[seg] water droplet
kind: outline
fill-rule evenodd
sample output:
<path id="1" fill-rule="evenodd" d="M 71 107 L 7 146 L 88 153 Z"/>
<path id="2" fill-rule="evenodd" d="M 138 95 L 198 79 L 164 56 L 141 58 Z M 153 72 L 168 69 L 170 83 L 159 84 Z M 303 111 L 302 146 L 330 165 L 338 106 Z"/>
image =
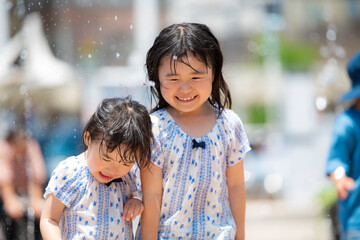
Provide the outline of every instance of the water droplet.
<path id="1" fill-rule="evenodd" d="M 329 29 L 326 34 L 327 39 L 330 41 L 335 41 L 337 36 L 336 37 L 336 33 L 333 29 Z"/>
<path id="2" fill-rule="evenodd" d="M 133 25 L 131 23 L 130 28 L 131 31 L 133 29 Z"/>
<path id="3" fill-rule="evenodd" d="M 120 53 L 117 52 L 116 54 L 116 58 L 119 59 L 120 57 Z"/>
<path id="4" fill-rule="evenodd" d="M 87 21 L 89 25 L 90 21 L 90 20 Z"/>
<path id="5" fill-rule="evenodd" d="M 20 56 L 21 59 L 24 60 L 28 57 L 28 51 L 25 49 L 21 51 Z"/>
<path id="6" fill-rule="evenodd" d="M 177 60 L 177 56 L 175 54 L 173 57 L 174 62 L 175 61 Z"/>
<path id="7" fill-rule="evenodd" d="M 99 31 L 102 31 L 102 27 L 99 27 Z"/>
<path id="8" fill-rule="evenodd" d="M 88 58 L 92 58 L 92 55 L 90 54 L 88 54 Z"/>
<path id="9" fill-rule="evenodd" d="M 118 17 L 116 15 L 114 19 L 115 19 L 116 22 L 118 19 Z"/>
<path id="10" fill-rule="evenodd" d="M 23 95 L 27 92 L 27 89 L 25 85 L 21 85 L 20 90 L 20 94 Z"/>

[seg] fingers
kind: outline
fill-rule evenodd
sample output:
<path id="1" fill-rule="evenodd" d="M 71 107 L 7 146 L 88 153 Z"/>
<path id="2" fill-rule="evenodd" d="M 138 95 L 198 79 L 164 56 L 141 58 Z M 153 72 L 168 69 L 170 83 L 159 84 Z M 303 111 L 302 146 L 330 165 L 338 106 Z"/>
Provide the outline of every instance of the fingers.
<path id="1" fill-rule="evenodd" d="M 345 200 L 348 196 L 348 191 L 344 189 L 342 189 L 338 191 L 338 196 L 341 200 Z"/>
<path id="2" fill-rule="evenodd" d="M 355 183 L 353 179 L 348 177 L 346 177 L 345 188 L 348 190 L 353 190 L 354 188 Z"/>
<path id="3" fill-rule="evenodd" d="M 135 220 L 136 217 L 141 214 L 144 208 L 143 204 L 140 200 L 136 199 L 130 199 L 125 203 L 124 207 L 124 211 L 123 218 L 124 219 L 127 221 L 131 220 Z"/>
<path id="4" fill-rule="evenodd" d="M 343 179 L 338 180 L 337 186 L 336 186 L 338 194 L 338 197 L 342 200 L 346 199 L 348 197 L 349 193 L 349 191 L 352 191 L 354 187 L 354 181 L 352 178 L 346 177 L 341 178 Z"/>

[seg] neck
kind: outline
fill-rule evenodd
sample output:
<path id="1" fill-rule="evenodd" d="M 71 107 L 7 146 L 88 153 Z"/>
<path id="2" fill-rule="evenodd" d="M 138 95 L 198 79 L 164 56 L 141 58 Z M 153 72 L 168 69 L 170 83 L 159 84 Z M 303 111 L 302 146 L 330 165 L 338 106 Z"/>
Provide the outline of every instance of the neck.
<path id="1" fill-rule="evenodd" d="M 196 112 L 188 113 L 180 112 L 175 109 L 171 107 L 167 108 L 167 110 L 177 124 L 184 132 L 190 136 L 195 138 L 202 137 L 209 133 L 216 123 L 216 109 L 207 102 L 203 107 Z"/>

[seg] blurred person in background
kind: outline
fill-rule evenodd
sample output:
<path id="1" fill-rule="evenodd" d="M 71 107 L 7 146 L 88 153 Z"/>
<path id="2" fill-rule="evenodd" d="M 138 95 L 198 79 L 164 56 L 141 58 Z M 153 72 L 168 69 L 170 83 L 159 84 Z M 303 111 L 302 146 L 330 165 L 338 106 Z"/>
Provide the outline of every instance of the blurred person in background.
<path id="1" fill-rule="evenodd" d="M 337 116 L 334 126 L 332 139 L 326 168 L 326 172 L 334 184 L 337 191 L 338 199 L 337 205 L 338 209 L 339 230 L 341 236 L 341 240 L 351 240 L 360 239 L 360 50 L 349 61 L 347 70 L 352 84 L 352 88 L 340 98 L 340 103 L 351 101 L 355 102 L 347 110 Z"/>
<path id="2" fill-rule="evenodd" d="M 0 186 L 1 208 L 1 222 L 6 239 L 10 240 L 25 239 L 41 239 L 39 224 L 43 202 L 43 186 L 47 179 L 44 159 L 38 142 L 27 135 L 25 129 L 20 128 L 8 130 L 4 138 L 0 140 Z"/>

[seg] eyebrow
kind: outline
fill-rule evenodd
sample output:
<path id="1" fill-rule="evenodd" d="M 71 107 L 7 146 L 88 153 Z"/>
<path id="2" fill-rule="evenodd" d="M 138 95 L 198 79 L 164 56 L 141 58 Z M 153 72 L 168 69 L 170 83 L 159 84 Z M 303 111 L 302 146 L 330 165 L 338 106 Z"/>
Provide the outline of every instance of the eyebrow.
<path id="1" fill-rule="evenodd" d="M 207 72 L 203 71 L 194 71 L 190 74 L 204 74 Z M 167 72 L 166 77 L 178 76 L 178 74 L 174 73 L 170 73 L 172 72 L 168 73 Z"/>

